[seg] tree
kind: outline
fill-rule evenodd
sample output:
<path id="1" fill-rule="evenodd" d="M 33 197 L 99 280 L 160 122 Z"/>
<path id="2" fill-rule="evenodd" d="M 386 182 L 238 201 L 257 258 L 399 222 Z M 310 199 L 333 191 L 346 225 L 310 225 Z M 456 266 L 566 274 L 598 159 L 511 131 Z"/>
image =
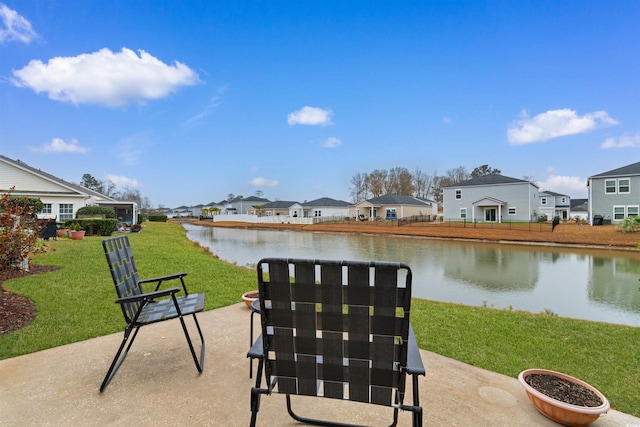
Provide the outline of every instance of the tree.
<path id="1" fill-rule="evenodd" d="M 29 262 L 28 255 L 35 250 L 35 244 L 38 237 L 39 228 L 36 221 L 37 213 L 42 209 L 43 205 L 40 199 L 24 197 L 12 197 L 10 193 L 16 189 L 12 187 L 9 192 L 0 195 L 0 271 L 17 268 L 28 269 Z"/>
<path id="2" fill-rule="evenodd" d="M 411 173 L 405 167 L 395 167 L 388 172 L 385 187 L 385 194 L 413 195 L 414 189 L 412 177 Z"/>
<path id="3" fill-rule="evenodd" d="M 351 184 L 352 186 L 350 190 L 351 197 L 353 202 L 356 203 L 367 199 L 368 195 L 367 184 L 368 177 L 366 173 L 356 173 L 351 179 Z"/>
<path id="4" fill-rule="evenodd" d="M 368 191 L 371 197 L 379 197 L 383 195 L 385 190 L 385 185 L 387 178 L 387 170 L 376 170 L 367 175 L 366 186 Z"/>
<path id="5" fill-rule="evenodd" d="M 254 194 L 255 194 L 256 197 L 262 198 L 264 193 L 262 190 L 256 190 Z"/>
<path id="6" fill-rule="evenodd" d="M 98 192 L 104 195 L 104 186 L 102 182 L 98 180 L 90 174 L 84 173 L 82 177 L 81 185 L 87 188 Z"/>
<path id="7" fill-rule="evenodd" d="M 490 175 L 501 174 L 501 170 L 494 168 L 493 169 L 486 164 L 483 165 L 479 166 L 474 169 L 473 170 L 470 175 L 471 178 L 475 178 L 486 175 Z"/>
<path id="8" fill-rule="evenodd" d="M 429 198 L 432 193 L 433 187 L 433 176 L 429 175 L 418 168 L 417 167 L 412 176 L 412 182 L 414 190 L 413 196 L 425 199 Z"/>

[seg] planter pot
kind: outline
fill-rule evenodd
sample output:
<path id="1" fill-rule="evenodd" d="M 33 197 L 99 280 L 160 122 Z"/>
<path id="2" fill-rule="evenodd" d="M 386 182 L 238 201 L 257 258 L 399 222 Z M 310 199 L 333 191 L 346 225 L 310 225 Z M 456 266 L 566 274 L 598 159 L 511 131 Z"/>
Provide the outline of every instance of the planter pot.
<path id="1" fill-rule="evenodd" d="M 81 231 L 71 231 L 71 236 L 72 240 L 81 240 L 83 239 L 85 235 L 85 231 L 83 230 L 79 230 Z"/>
<path id="2" fill-rule="evenodd" d="M 256 300 L 258 299 L 258 293 L 257 289 L 252 291 L 246 292 L 242 295 L 243 302 L 244 301 L 248 308 L 251 308 L 251 304 Z"/>
<path id="3" fill-rule="evenodd" d="M 610 408 L 610 404 L 604 395 L 594 387 L 578 379 L 565 374 L 549 370 L 541 369 L 528 369 L 519 374 L 518 379 L 523 386 L 529 398 L 539 412 L 556 422 L 567 426 L 576 427 L 586 426 L 596 420 L 602 413 L 606 413 Z M 593 392 L 603 403 L 599 406 L 580 406 L 566 403 L 548 396 L 539 391 L 527 383 L 525 379 L 532 374 L 552 375 L 564 380 L 577 384 Z"/>
<path id="4" fill-rule="evenodd" d="M 57 231 L 57 237 L 62 237 L 67 236 L 67 230 L 65 229 L 61 229 Z"/>

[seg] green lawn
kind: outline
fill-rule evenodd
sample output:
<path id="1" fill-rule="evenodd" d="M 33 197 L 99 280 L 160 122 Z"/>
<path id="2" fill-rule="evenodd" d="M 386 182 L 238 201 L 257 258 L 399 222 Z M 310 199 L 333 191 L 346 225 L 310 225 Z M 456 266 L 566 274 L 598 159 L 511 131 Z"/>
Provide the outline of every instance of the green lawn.
<path id="1" fill-rule="evenodd" d="M 420 347 L 476 366 L 515 377 L 522 370 L 534 367 L 557 370 L 580 378 L 595 386 L 607 396 L 614 409 L 640 416 L 638 389 L 640 382 L 640 328 L 568 319 L 550 315 L 414 300 L 412 311 L 412 320 Z M 38 314 L 34 322 L 22 330 L 0 336 L 0 359 L 6 358 L 124 330 L 122 314 L 114 302 L 116 298 L 99 237 L 88 237 L 81 241 L 61 240 L 46 242 L 55 251 L 34 256 L 34 263 L 60 266 L 60 270 L 5 282 L 5 288 L 29 297 L 36 303 Z M 253 270 L 220 261 L 205 250 L 187 239 L 182 226 L 165 223 L 146 223 L 143 232 L 129 235 L 141 277 L 149 277 L 182 271 L 188 272 L 187 283 L 190 292 L 207 292 L 206 310 L 241 302 L 241 293 L 256 288 L 256 278 Z"/>

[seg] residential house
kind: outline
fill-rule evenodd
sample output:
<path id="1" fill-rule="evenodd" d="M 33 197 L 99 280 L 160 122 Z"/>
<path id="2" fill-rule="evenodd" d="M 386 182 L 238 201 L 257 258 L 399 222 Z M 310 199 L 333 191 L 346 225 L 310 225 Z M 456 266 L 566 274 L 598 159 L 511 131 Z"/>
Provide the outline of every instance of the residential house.
<path id="1" fill-rule="evenodd" d="M 570 199 L 570 211 L 572 219 L 578 219 L 586 221 L 588 218 L 588 199 L 584 198 L 579 199 Z"/>
<path id="2" fill-rule="evenodd" d="M 298 202 L 292 201 L 274 201 L 259 205 L 255 205 L 246 210 L 249 215 L 256 215 L 260 217 L 264 216 L 271 217 L 279 216 L 302 217 L 302 207 Z M 262 206 L 262 209 L 258 209 L 259 206 Z"/>
<path id="3" fill-rule="evenodd" d="M 565 220 L 569 219 L 571 216 L 571 198 L 567 195 L 557 193 L 550 191 L 544 191 L 539 193 L 539 198 L 540 202 L 538 215 L 546 215 L 547 219 L 552 219 L 556 217 Z"/>
<path id="4" fill-rule="evenodd" d="M 410 196 L 389 194 L 365 200 L 349 207 L 349 217 L 356 218 L 362 220 L 376 220 L 380 219 L 387 220 L 394 220 L 407 217 L 421 215 L 437 215 L 437 207 L 435 202 L 427 199 L 422 199 Z"/>
<path id="5" fill-rule="evenodd" d="M 640 162 L 632 164 L 588 177 L 588 191 L 589 215 L 592 226 L 600 220 L 604 223 L 619 223 L 627 217 L 638 216 L 640 203 Z"/>
<path id="6" fill-rule="evenodd" d="M 0 155 L 0 192 L 5 193 L 11 192 L 12 195 L 39 198 L 44 205 L 44 210 L 37 215 L 39 219 L 54 219 L 59 222 L 75 218 L 78 210 L 82 207 L 95 205 L 110 208 L 114 210 L 119 221 L 134 225 L 137 221 L 138 208 L 136 202 L 124 201 L 119 201 L 77 184 L 68 182 L 18 160 L 14 160 Z"/>
<path id="7" fill-rule="evenodd" d="M 349 203 L 345 201 L 333 199 L 328 197 L 324 197 L 302 203 L 303 213 L 303 217 L 310 217 L 315 218 L 322 217 L 326 218 L 329 217 L 340 218 L 349 216 Z"/>
<path id="8" fill-rule="evenodd" d="M 230 200 L 224 201 L 224 206 L 221 213 L 224 214 L 247 214 L 249 209 L 258 205 L 264 205 L 270 202 L 270 200 L 254 196 L 243 198 L 241 195 Z"/>
<path id="9" fill-rule="evenodd" d="M 526 180 L 508 177 L 497 174 L 489 174 L 463 181 L 443 188 L 443 215 L 445 220 L 452 220 L 484 222 L 521 221 L 537 221 L 539 205 L 539 188 L 531 182 Z"/>

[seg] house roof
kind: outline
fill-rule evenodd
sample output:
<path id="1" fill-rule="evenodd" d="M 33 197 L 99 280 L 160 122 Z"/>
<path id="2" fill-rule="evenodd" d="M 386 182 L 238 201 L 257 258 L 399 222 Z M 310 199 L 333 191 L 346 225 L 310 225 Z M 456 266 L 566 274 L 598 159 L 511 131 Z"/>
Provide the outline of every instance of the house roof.
<path id="1" fill-rule="evenodd" d="M 640 175 L 640 161 L 632 164 L 615 169 L 595 175 L 594 175 L 589 178 L 596 178 L 614 176 L 623 176 L 636 175 Z"/>
<path id="2" fill-rule="evenodd" d="M 588 211 L 588 199 L 571 199 L 570 203 L 570 207 L 571 211 Z"/>
<path id="3" fill-rule="evenodd" d="M 304 202 L 302 205 L 305 207 L 347 207 L 350 205 L 347 201 L 337 200 L 331 198 L 325 197 L 321 197 L 323 198 L 316 199 L 308 202 Z"/>
<path id="4" fill-rule="evenodd" d="M 293 205 L 298 203 L 299 202 L 291 201 L 273 201 L 275 202 L 271 202 L 264 204 L 264 208 L 267 209 L 285 209 L 289 208 Z"/>
<path id="5" fill-rule="evenodd" d="M 390 195 L 385 195 L 366 200 L 368 202 L 374 205 L 407 205 L 430 206 L 431 203 L 422 199 L 416 198 L 412 196 L 400 195 L 388 194 Z"/>
<path id="6" fill-rule="evenodd" d="M 537 186 L 529 181 L 505 176 L 497 174 L 488 174 L 457 183 L 444 187 L 445 188 L 467 186 L 480 186 L 493 185 L 508 184 L 525 183 L 529 183 L 537 187 Z"/>
<path id="7" fill-rule="evenodd" d="M 558 193 L 550 191 L 544 191 L 541 193 L 555 197 L 570 197 L 567 195 Z"/>
<path id="8" fill-rule="evenodd" d="M 19 160 L 14 160 L 4 156 L 0 155 L 0 160 L 17 168 L 21 169 L 47 180 L 67 188 L 74 192 L 99 198 L 112 202 L 117 202 L 117 200 L 96 191 L 74 183 L 68 182 L 62 179 L 36 168 L 32 167 L 25 163 Z M 8 190 L 7 188 L 2 190 Z M 17 191 L 21 191 L 19 188 Z"/>

